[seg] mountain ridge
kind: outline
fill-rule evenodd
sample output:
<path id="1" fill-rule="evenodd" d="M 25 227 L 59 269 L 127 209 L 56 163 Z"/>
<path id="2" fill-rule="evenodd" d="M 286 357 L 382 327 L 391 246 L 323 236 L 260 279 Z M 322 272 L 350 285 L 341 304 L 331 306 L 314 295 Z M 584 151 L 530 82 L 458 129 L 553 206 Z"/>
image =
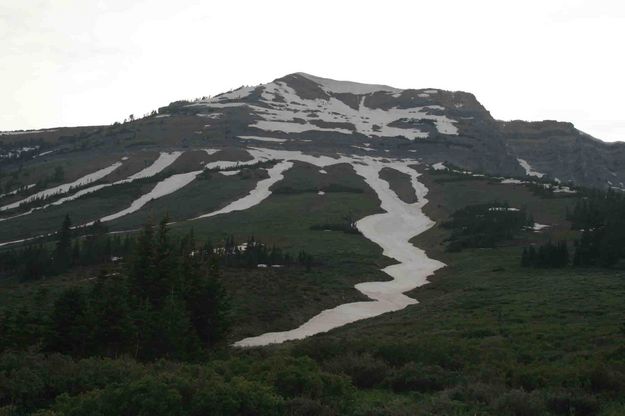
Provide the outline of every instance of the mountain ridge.
<path id="1" fill-rule="evenodd" d="M 431 88 L 401 89 L 385 85 L 333 80 L 301 72 L 295 72 L 261 85 L 243 87 L 214 96 L 193 101 L 177 101 L 160 108 L 157 113 L 120 125 L 138 136 L 144 136 L 146 146 L 164 147 L 189 146 L 189 142 L 198 143 L 197 136 L 226 145 L 245 146 L 246 142 L 239 137 L 263 137 L 285 146 L 331 152 L 369 148 L 369 152 L 386 153 L 395 157 L 412 157 L 431 164 L 444 161 L 467 170 L 510 176 L 525 176 L 525 170 L 517 161 L 522 159 L 549 178 L 588 186 L 625 188 L 625 142 L 607 143 L 580 131 L 571 123 L 551 120 L 535 121 L 503 121 L 495 119 L 472 93 Z M 103 140 L 124 135 L 110 133 L 110 126 L 85 126 L 29 131 L 1 132 L 0 139 L 3 155 L 15 154 L 18 144 L 41 141 L 44 149 L 61 138 L 79 140 L 96 136 Z M 160 133 L 145 129 L 143 125 L 158 119 L 164 131 Z M 161 136 L 170 135 L 166 141 Z"/>

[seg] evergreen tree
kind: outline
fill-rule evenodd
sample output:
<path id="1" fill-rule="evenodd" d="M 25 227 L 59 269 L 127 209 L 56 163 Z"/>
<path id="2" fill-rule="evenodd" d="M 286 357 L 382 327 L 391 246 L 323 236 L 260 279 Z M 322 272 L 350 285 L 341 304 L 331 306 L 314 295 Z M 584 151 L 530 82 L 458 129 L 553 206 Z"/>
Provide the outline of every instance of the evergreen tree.
<path id="1" fill-rule="evenodd" d="M 64 290 L 56 301 L 55 301 L 50 320 L 50 332 L 46 344 L 47 350 L 76 355 L 82 355 L 85 351 L 88 330 L 87 319 L 87 305 L 83 290 L 76 288 L 71 288 Z"/>
<path id="2" fill-rule="evenodd" d="M 154 232 L 152 224 L 148 222 L 144 225 L 143 229 L 137 237 L 135 246 L 132 257 L 129 263 L 129 269 L 128 271 L 130 292 L 138 302 L 148 296 L 148 287 L 153 271 L 154 266 L 153 262 L 154 256 Z"/>
<path id="3" fill-rule="evenodd" d="M 57 241 L 54 256 L 54 268 L 56 273 L 61 273 L 67 270 L 71 266 L 72 252 L 71 229 L 71 221 L 69 216 L 67 213 L 62 224 L 61 228 L 57 234 Z"/>
<path id="4" fill-rule="evenodd" d="M 124 279 L 109 279 L 100 277 L 90 293 L 89 298 L 89 305 L 90 349 L 91 353 L 97 353 L 107 356 L 116 357 L 122 353 L 132 351 L 133 337 L 135 330 L 130 307 L 128 303 L 128 292 Z"/>

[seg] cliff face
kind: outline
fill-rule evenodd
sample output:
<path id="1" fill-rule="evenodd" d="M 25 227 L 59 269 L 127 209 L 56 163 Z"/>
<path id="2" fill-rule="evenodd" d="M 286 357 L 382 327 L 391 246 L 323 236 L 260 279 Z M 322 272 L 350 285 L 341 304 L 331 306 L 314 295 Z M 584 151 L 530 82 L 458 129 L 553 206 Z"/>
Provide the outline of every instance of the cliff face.
<path id="1" fill-rule="evenodd" d="M 571 181 L 588 186 L 625 188 L 625 143 L 606 143 L 596 139 L 578 130 L 570 123 L 551 121 L 533 122 L 514 121 L 510 122 L 498 122 L 502 137 L 511 153 L 522 159 L 526 160 L 536 169 L 562 181 Z"/>

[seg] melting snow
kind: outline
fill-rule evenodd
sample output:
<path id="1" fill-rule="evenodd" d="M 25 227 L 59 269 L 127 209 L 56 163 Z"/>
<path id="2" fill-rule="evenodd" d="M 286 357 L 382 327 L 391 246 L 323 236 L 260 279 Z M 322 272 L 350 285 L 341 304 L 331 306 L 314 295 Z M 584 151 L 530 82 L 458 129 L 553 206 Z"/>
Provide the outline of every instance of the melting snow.
<path id="1" fill-rule="evenodd" d="M 532 227 L 532 230 L 537 232 L 549 227 L 551 226 L 542 224 L 537 223 L 534 223 Z"/>
<path id="2" fill-rule="evenodd" d="M 304 99 L 298 96 L 296 91 L 281 80 L 263 85 L 260 101 L 267 106 L 259 106 L 238 101 L 224 102 L 217 98 L 198 102 L 190 105 L 217 108 L 248 106 L 260 119 L 250 126 L 267 131 L 278 131 L 288 133 L 299 133 L 309 131 L 329 131 L 346 134 L 359 133 L 369 136 L 390 137 L 404 136 L 411 140 L 428 137 L 428 133 L 417 127 L 420 120 L 431 120 L 441 134 L 458 135 L 456 121 L 443 115 L 429 114 L 432 109 L 440 110 L 445 108 L 438 106 L 429 106 L 401 109 L 396 107 L 386 110 L 369 108 L 364 104 L 366 95 L 389 87 L 368 85 L 328 80 L 312 77 L 330 92 L 348 92 L 362 96 L 357 110 L 334 97 L 327 99 Z M 320 127 L 313 122 L 344 123 L 354 126 L 354 130 L 342 127 Z M 398 121 L 417 124 L 417 126 L 395 127 L 389 125 Z"/>
<path id="3" fill-rule="evenodd" d="M 502 182 L 499 183 L 506 184 L 523 184 L 528 182 L 516 179 L 507 178 L 500 181 Z"/>
<path id="4" fill-rule="evenodd" d="M 286 139 L 274 138 L 270 137 L 250 136 L 237 136 L 241 139 L 248 140 L 252 140 L 268 142 L 276 142 L 280 143 L 285 142 L 288 140 Z"/>
<path id="5" fill-rule="evenodd" d="M 428 282 L 426 278 L 445 264 L 429 258 L 424 251 L 417 248 L 410 243 L 410 239 L 432 227 L 434 223 L 422 212 L 422 207 L 428 202 L 425 198 L 428 189 L 417 180 L 419 174 L 407 165 L 411 162 L 393 161 L 382 161 L 372 157 L 352 158 L 342 157 L 338 158 L 316 157 L 296 152 L 255 149 L 273 159 L 282 159 L 284 164 L 295 160 L 311 163 L 320 167 L 340 163 L 351 163 L 355 170 L 376 193 L 381 201 L 381 208 L 386 212 L 366 217 L 357 222 L 357 226 L 364 236 L 382 247 L 385 255 L 398 261 L 398 263 L 384 268 L 384 272 L 392 277 L 391 281 L 362 283 L 354 286 L 372 301 L 347 303 L 321 312 L 299 327 L 289 331 L 267 333 L 238 341 L 235 346 L 258 346 L 298 339 L 322 332 L 359 320 L 402 309 L 418 301 L 402 294 Z M 405 203 L 390 189 L 390 185 L 379 177 L 379 171 L 385 167 L 391 167 L 409 175 L 419 201 L 412 204 Z M 278 176 L 282 176 L 282 168 Z"/>
<path id="6" fill-rule="evenodd" d="M 353 145 L 351 147 L 359 149 L 366 151 L 374 151 L 375 149 L 369 147 L 365 147 Z"/>
<path id="7" fill-rule="evenodd" d="M 83 189 L 69 196 L 61 198 L 48 204 L 32 208 L 27 211 L 13 216 L 0 219 L 0 222 L 31 214 L 36 211 L 47 208 L 51 206 L 56 206 L 79 198 L 83 196 L 100 190 L 104 188 L 120 184 L 132 182 L 132 181 L 153 176 L 160 172 L 176 160 L 183 152 L 175 152 L 169 153 L 161 152 L 158 159 L 146 168 L 125 179 L 110 183 L 97 185 Z M 205 149 L 209 154 L 213 149 Z"/>
<path id="8" fill-rule="evenodd" d="M 54 132 L 58 130 L 56 129 L 48 129 L 44 130 L 32 130 L 12 131 L 6 131 L 0 132 L 0 135 L 19 135 L 37 133 L 50 132 Z"/>
<path id="9" fill-rule="evenodd" d="M 202 172 L 202 170 L 173 175 L 156 184 L 156 186 L 149 192 L 132 202 L 132 204 L 127 208 L 116 213 L 104 217 L 99 220 L 103 222 L 111 221 L 137 211 L 149 202 L 172 193 L 182 188 L 187 185 L 196 178 L 195 177 Z"/>
<path id="10" fill-rule="evenodd" d="M 150 177 L 155 175 L 173 163 L 183 152 L 177 151 L 169 153 L 161 152 L 158 158 L 148 167 L 128 177 L 126 181 L 132 181 L 138 179 Z"/>
<path id="11" fill-rule="evenodd" d="M 23 190 L 26 190 L 31 188 L 35 186 L 37 184 L 29 184 L 29 185 L 22 187 L 6 193 L 2 194 L 0 194 L 0 198 L 7 197 L 5 196 L 10 196 L 14 195 Z"/>
<path id="12" fill-rule="evenodd" d="M 245 210 L 258 204 L 267 198 L 272 193 L 269 189 L 272 185 L 282 179 L 283 179 L 283 172 L 292 167 L 293 163 L 291 162 L 283 161 L 266 170 L 268 171 L 269 177 L 258 182 L 255 188 L 246 196 L 229 204 L 225 207 L 219 210 L 199 216 L 193 219 L 198 219 L 210 217 L 231 212 Z"/>
<path id="13" fill-rule="evenodd" d="M 16 202 L 0 207 L 0 211 L 16 208 L 23 203 L 31 202 L 37 199 L 44 199 L 54 195 L 63 194 L 68 192 L 73 188 L 79 187 L 101 179 L 108 175 L 121 166 L 122 162 L 116 162 L 109 166 L 84 176 L 72 182 L 53 187 L 36 193 L 28 197 Z"/>
<path id="14" fill-rule="evenodd" d="M 487 210 L 492 211 L 514 211 L 512 212 L 521 211 L 517 208 L 509 207 L 491 207 Z"/>
<path id="15" fill-rule="evenodd" d="M 225 176 L 232 176 L 236 175 L 241 171 L 239 170 L 231 170 L 227 171 L 219 171 L 219 173 Z"/>
<path id="16" fill-rule="evenodd" d="M 531 176 L 541 178 L 546 175 L 542 173 L 534 170 L 531 166 L 527 161 L 523 159 L 517 158 L 517 160 L 522 168 L 525 170 L 527 176 Z"/>
<path id="17" fill-rule="evenodd" d="M 431 166 L 434 170 L 438 171 L 442 170 L 446 170 L 447 169 L 443 162 L 439 162 L 437 163 L 436 163 Z"/>

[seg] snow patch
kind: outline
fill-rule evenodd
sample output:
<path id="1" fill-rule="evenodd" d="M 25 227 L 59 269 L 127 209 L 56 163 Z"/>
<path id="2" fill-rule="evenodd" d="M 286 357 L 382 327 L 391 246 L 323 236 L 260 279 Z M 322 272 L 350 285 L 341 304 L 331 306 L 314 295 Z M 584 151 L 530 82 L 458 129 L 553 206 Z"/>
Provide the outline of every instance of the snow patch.
<path id="1" fill-rule="evenodd" d="M 101 218 L 100 221 L 105 222 L 111 221 L 137 211 L 149 202 L 177 191 L 192 182 L 201 171 L 195 171 L 191 172 L 173 175 L 156 184 L 154 188 L 149 192 L 132 202 L 132 204 L 127 208 L 118 212 Z"/>
<path id="2" fill-rule="evenodd" d="M 219 171 L 219 173 L 225 176 L 233 176 L 238 174 L 239 172 L 240 174 L 240 170 L 229 170 L 227 171 Z"/>
<path id="3" fill-rule="evenodd" d="M 161 152 L 158 157 L 151 165 L 144 169 L 128 177 L 124 182 L 129 182 L 133 181 L 137 179 L 145 178 L 153 176 L 160 172 L 173 163 L 183 152 L 177 151 L 169 153 L 165 152 Z"/>
<path id="4" fill-rule="evenodd" d="M 424 120 L 433 121 L 438 131 L 443 134 L 458 135 L 456 121 L 443 115 L 429 114 L 431 109 L 445 109 L 441 106 L 419 107 L 405 109 L 394 107 L 388 110 L 368 108 L 365 104 L 366 95 L 380 90 L 381 86 L 367 85 L 360 89 L 361 84 L 327 80 L 315 77 L 328 92 L 349 92 L 362 96 L 358 109 L 354 109 L 332 95 L 329 99 L 305 99 L 298 96 L 296 91 L 285 83 L 277 81 L 263 85 L 260 100 L 263 105 L 255 105 L 243 102 L 222 102 L 216 98 L 193 103 L 188 106 L 202 106 L 210 108 L 220 108 L 242 106 L 247 106 L 259 119 L 249 126 L 266 131 L 278 131 L 286 133 L 300 133 L 308 131 L 328 131 L 345 134 L 360 133 L 369 137 L 394 137 L 403 136 L 412 140 L 428 137 L 428 133 L 419 129 L 419 121 Z M 313 122 L 341 123 L 355 126 L 354 130 L 341 127 L 320 127 Z M 404 123 L 402 127 L 391 127 L 390 124 L 400 121 Z"/>
<path id="5" fill-rule="evenodd" d="M 373 300 L 343 304 L 337 307 L 323 311 L 299 327 L 289 331 L 267 333 L 237 341 L 234 346 L 258 346 L 298 339 L 326 331 L 359 320 L 402 309 L 417 302 L 403 293 L 427 283 L 428 276 L 445 265 L 438 261 L 428 258 L 425 252 L 412 245 L 410 239 L 432 227 L 434 223 L 421 211 L 426 202 L 427 188 L 417 180 L 419 174 L 407 165 L 415 161 L 406 162 L 366 157 L 340 158 L 314 157 L 297 152 L 264 150 L 274 159 L 297 160 L 315 164 L 320 167 L 340 163 L 351 163 L 356 172 L 376 193 L 381 202 L 381 208 L 386 212 L 366 217 L 357 222 L 357 227 L 365 237 L 382 247 L 385 255 L 398 261 L 398 263 L 384 268 L 384 272 L 393 278 L 391 281 L 361 283 L 354 287 Z M 419 200 L 412 204 L 405 203 L 390 189 L 390 185 L 379 177 L 379 171 L 385 167 L 391 167 L 410 176 L 412 185 Z"/>
<path id="6" fill-rule="evenodd" d="M 269 177 L 258 182 L 255 188 L 246 196 L 229 204 L 225 207 L 219 210 L 209 213 L 201 215 L 192 219 L 194 220 L 211 217 L 222 214 L 238 211 L 245 210 L 257 205 L 271 195 L 270 187 L 283 178 L 283 172 L 289 169 L 293 166 L 293 162 L 283 161 L 266 170 L 268 171 Z"/>
<path id="7" fill-rule="evenodd" d="M 287 141 L 287 139 L 283 139 L 270 137 L 252 136 L 237 136 L 241 139 L 248 140 L 262 141 L 267 142 L 273 142 L 282 143 Z"/>
<path id="8" fill-rule="evenodd" d="M 546 228 L 550 227 L 551 226 L 542 224 L 536 223 L 534 223 L 532 227 L 530 228 L 534 231 L 538 232 Z"/>
<path id="9" fill-rule="evenodd" d="M 546 175 L 533 169 L 529 163 L 525 160 L 523 159 L 517 158 L 517 160 L 522 168 L 525 170 L 527 176 L 531 176 L 541 178 Z"/>
<path id="10" fill-rule="evenodd" d="M 16 202 L 0 207 L 0 211 L 3 211 L 19 207 L 19 204 L 31 202 L 38 199 L 44 199 L 55 195 L 67 193 L 73 188 L 79 187 L 101 179 L 108 175 L 121 166 L 122 162 L 116 162 L 109 166 L 84 176 L 72 182 L 53 187 L 36 193 L 28 197 Z"/>

